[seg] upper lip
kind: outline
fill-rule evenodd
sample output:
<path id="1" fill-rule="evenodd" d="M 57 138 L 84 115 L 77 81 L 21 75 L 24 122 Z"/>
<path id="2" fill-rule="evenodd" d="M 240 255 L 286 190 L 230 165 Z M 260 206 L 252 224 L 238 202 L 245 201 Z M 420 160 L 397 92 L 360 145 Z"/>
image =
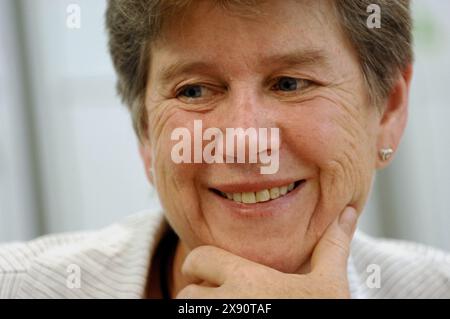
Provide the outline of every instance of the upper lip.
<path id="1" fill-rule="evenodd" d="M 249 181 L 233 183 L 229 183 L 217 184 L 209 188 L 216 190 L 226 193 L 235 193 L 252 192 L 256 192 L 277 187 L 286 186 L 292 183 L 298 182 L 303 179 L 278 179 L 280 180 L 268 181 Z"/>

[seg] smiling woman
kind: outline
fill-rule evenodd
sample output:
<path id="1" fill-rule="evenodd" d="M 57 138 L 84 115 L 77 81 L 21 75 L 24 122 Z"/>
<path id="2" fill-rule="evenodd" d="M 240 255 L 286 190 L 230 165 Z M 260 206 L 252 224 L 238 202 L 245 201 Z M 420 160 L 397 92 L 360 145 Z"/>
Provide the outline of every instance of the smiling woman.
<path id="1" fill-rule="evenodd" d="M 0 280 L 20 281 L 19 288 L 0 290 L 6 296 L 92 296 L 171 298 L 273 298 L 450 297 L 448 256 L 445 252 L 419 245 L 373 239 L 355 231 L 358 218 L 366 204 L 376 170 L 388 166 L 398 148 L 407 120 L 409 90 L 412 76 L 411 21 L 408 0 L 397 1 L 298 1 L 204 0 L 200 1 L 110 0 L 106 16 L 110 50 L 118 76 L 118 90 L 131 112 L 149 182 L 156 188 L 163 210 L 159 215 L 141 214 L 108 229 L 79 236 L 52 237 L 17 246 L 0 248 L 0 265 L 8 274 Z M 223 149 L 224 138 L 215 137 L 210 154 L 222 160 L 210 161 L 198 156 L 212 138 L 183 141 L 182 161 L 173 159 L 179 135 L 199 136 L 195 122 L 212 131 L 276 129 L 280 137 L 278 143 L 258 144 L 258 152 L 277 159 L 277 169 L 271 174 L 261 174 L 260 167 L 264 160 L 239 156 L 239 148 L 249 154 L 255 149 L 255 138 L 237 138 L 242 142 Z M 82 288 L 76 291 L 63 285 L 63 270 L 75 260 L 79 264 Z M 368 28 L 367 7 L 374 2 L 382 9 L 382 28 Z M 367 282 L 367 270 L 375 269 L 381 286 L 374 290 Z M 25 276 L 13 276 L 17 264 Z"/>

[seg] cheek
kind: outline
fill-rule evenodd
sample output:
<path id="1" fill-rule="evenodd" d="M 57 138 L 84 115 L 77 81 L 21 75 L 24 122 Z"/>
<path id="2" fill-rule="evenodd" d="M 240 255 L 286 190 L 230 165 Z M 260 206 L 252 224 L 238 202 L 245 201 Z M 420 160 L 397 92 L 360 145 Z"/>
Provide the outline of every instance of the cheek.
<path id="1" fill-rule="evenodd" d="M 283 120 L 284 133 L 283 138 L 287 148 L 294 153 L 295 158 L 304 159 L 310 166 L 315 168 L 314 182 L 318 183 L 320 194 L 313 222 L 320 229 L 329 224 L 331 219 L 336 217 L 346 205 L 353 205 L 360 211 L 363 206 L 370 188 L 374 167 L 374 160 L 373 153 L 375 141 L 375 133 L 370 122 L 370 117 L 361 111 L 353 111 L 357 107 L 347 108 L 343 107 L 324 99 L 318 99 L 303 106 L 299 107 L 296 115 Z"/>
<path id="2" fill-rule="evenodd" d="M 149 126 L 149 136 L 150 140 L 152 157 L 156 173 L 161 178 L 171 178 L 177 185 L 185 180 L 180 176 L 189 173 L 189 170 L 185 167 L 190 164 L 176 164 L 172 159 L 171 155 L 172 149 L 181 139 L 173 140 L 171 138 L 173 132 L 178 128 L 187 128 L 193 137 L 193 129 L 192 125 L 193 121 L 190 117 L 190 114 L 179 109 L 174 104 L 166 103 L 153 105 L 149 114 L 148 120 Z M 155 183 L 163 185 L 164 179 L 157 179 Z"/>
<path id="3" fill-rule="evenodd" d="M 151 139 L 153 160 L 155 175 L 155 186 L 167 219 L 171 226 L 189 247 L 194 247 L 210 236 L 204 222 L 201 211 L 201 179 L 205 170 L 204 164 L 188 163 L 175 163 L 172 159 L 171 153 L 174 146 L 179 143 L 181 139 L 171 140 L 172 131 L 178 128 L 186 128 L 190 133 L 193 143 L 194 133 L 194 120 L 203 120 L 201 115 L 181 109 L 175 105 L 170 105 L 166 102 L 166 105 L 160 105 L 149 114 L 149 135 Z M 193 149 L 190 154 L 193 156 Z"/>

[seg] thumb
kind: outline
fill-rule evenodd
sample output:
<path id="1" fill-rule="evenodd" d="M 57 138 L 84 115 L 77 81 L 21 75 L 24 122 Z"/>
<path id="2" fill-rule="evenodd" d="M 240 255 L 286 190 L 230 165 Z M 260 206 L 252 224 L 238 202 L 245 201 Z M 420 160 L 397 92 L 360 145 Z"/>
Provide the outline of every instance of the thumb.
<path id="1" fill-rule="evenodd" d="M 350 246 L 356 226 L 358 217 L 356 211 L 353 207 L 347 206 L 341 214 L 327 229 L 319 241 L 314 250 L 311 259 L 311 265 L 312 271 L 318 271 L 326 273 L 347 273 L 347 261 L 350 251 Z"/>

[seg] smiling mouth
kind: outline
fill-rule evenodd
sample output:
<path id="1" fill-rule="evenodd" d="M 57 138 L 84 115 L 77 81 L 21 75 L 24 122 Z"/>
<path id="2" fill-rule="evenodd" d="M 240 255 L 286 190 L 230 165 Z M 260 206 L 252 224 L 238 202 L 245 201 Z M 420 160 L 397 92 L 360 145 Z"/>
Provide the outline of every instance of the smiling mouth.
<path id="1" fill-rule="evenodd" d="M 286 195 L 294 190 L 305 182 L 307 181 L 303 179 L 290 184 L 278 187 L 274 187 L 269 189 L 265 189 L 253 192 L 243 192 L 233 193 L 223 192 L 219 190 L 215 189 L 210 189 L 215 193 L 220 196 L 226 199 L 239 203 L 250 204 L 254 204 L 264 202 L 268 202 L 282 197 Z"/>

